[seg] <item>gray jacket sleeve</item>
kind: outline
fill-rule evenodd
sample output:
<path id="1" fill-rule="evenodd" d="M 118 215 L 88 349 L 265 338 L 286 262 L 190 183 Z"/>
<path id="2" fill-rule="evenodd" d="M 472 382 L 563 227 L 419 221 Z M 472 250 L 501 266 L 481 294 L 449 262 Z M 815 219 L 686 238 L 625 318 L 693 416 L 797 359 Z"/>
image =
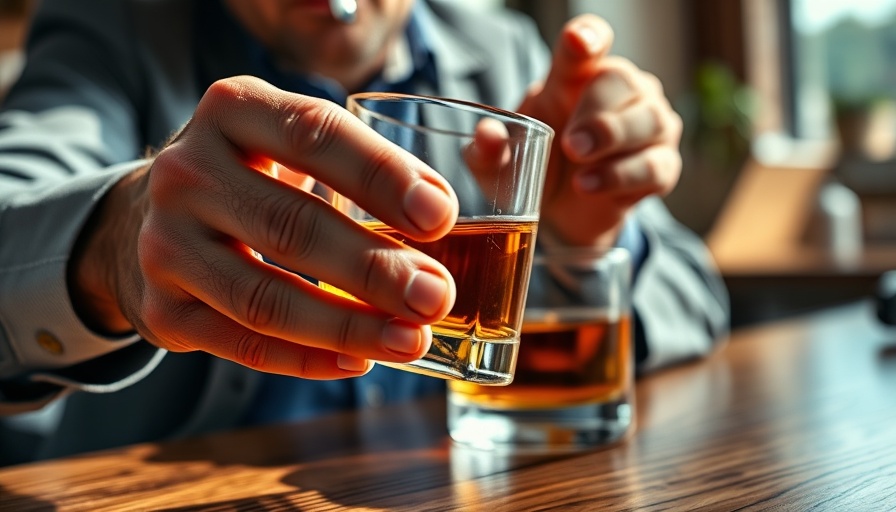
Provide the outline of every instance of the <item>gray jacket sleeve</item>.
<path id="1" fill-rule="evenodd" d="M 159 359 L 158 351 L 133 335 L 116 338 L 103 336 L 86 328 L 73 311 L 66 286 L 66 266 L 76 237 L 105 190 L 141 162 L 116 165 L 112 163 L 133 161 L 142 150 L 133 105 L 139 104 L 139 77 L 116 74 L 118 69 L 107 64 L 113 60 L 126 58 L 128 49 L 111 43 L 109 31 L 120 24 L 117 2 L 106 2 L 103 9 L 67 9 L 64 2 L 43 1 L 29 38 L 26 65 L 19 82 L 11 89 L 0 112 L 0 310 L 0 413 L 12 413 L 35 408 L 73 389 L 115 390 L 145 372 L 148 364 Z M 122 352 L 115 365 L 91 366 L 91 362 L 113 351 Z"/>
<path id="2" fill-rule="evenodd" d="M 646 239 L 646 253 L 634 282 L 632 300 L 635 322 L 635 347 L 640 371 L 647 371 L 707 354 L 727 336 L 729 321 L 729 304 L 727 290 L 707 248 L 699 237 L 676 221 L 658 197 L 648 197 L 637 206 L 634 215 Z"/>

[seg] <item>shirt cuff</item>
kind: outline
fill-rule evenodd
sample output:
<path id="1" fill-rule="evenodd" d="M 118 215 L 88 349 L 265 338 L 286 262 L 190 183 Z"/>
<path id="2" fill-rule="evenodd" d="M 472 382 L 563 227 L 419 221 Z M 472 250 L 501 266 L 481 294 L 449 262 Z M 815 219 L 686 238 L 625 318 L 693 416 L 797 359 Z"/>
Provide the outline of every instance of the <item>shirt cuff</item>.
<path id="1" fill-rule="evenodd" d="M 14 253 L 0 251 L 0 378 L 9 379 L 37 370 L 50 370 L 74 365 L 98 357 L 136 342 L 140 338 L 136 333 L 118 337 L 100 335 L 87 328 L 73 309 L 67 287 L 66 272 L 72 246 L 86 220 L 104 193 L 121 178 L 144 163 L 132 162 L 89 177 L 79 178 L 12 201 L 1 214 L 0 233 L 8 233 L 16 248 Z M 28 226 L 27 233 L 21 226 Z"/>
<path id="2" fill-rule="evenodd" d="M 645 234 L 641 228 L 639 221 L 633 216 L 629 216 L 624 224 L 615 244 L 615 246 L 627 249 L 631 256 L 632 268 L 632 279 L 633 283 L 636 281 L 644 262 L 647 258 L 649 250 L 649 245 Z"/>
<path id="3" fill-rule="evenodd" d="M 647 258 L 649 250 L 649 246 L 646 235 L 641 228 L 639 221 L 633 216 L 629 215 L 626 219 L 613 247 L 618 247 L 626 249 L 630 254 L 632 265 L 632 273 L 633 283 L 637 278 L 638 274 L 644 262 Z M 538 241 L 536 247 L 540 252 L 548 252 L 562 246 L 562 242 L 558 241 L 555 237 L 545 231 L 539 231 L 538 236 Z"/>
<path id="4" fill-rule="evenodd" d="M 79 364 L 53 371 L 40 371 L 14 379 L 0 382 L 0 416 L 17 414 L 37 410 L 52 402 L 74 391 L 81 391 L 93 393 L 110 393 L 119 391 L 140 381 L 152 372 L 161 362 L 167 352 L 144 342 L 138 342 L 100 357 Z"/>

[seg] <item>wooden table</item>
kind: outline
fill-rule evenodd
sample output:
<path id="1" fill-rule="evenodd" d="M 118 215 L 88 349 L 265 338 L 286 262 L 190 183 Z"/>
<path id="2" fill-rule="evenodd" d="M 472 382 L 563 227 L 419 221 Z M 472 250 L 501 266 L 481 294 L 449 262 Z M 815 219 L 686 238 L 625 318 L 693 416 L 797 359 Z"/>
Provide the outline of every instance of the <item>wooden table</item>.
<path id="1" fill-rule="evenodd" d="M 232 432 L 173 443 L 149 444 L 59 460 L 12 467 L 0 471 L 0 510 L 341 510 L 539 510 L 559 508 L 586 510 L 896 510 L 896 332 L 877 325 L 869 303 L 858 303 L 811 316 L 736 332 L 727 345 L 708 359 L 657 373 L 638 381 L 638 430 L 628 441 L 604 449 L 569 455 L 516 457 L 453 448 L 446 437 L 443 399 L 333 416 L 311 422 Z"/>

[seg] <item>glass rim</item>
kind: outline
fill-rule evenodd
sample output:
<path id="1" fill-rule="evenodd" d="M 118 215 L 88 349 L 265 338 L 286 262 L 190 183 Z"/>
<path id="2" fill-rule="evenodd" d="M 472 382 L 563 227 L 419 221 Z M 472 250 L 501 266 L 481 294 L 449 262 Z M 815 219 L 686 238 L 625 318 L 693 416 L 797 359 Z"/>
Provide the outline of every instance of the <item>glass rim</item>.
<path id="1" fill-rule="evenodd" d="M 473 133 L 460 132 L 438 129 L 411 124 L 381 113 L 369 109 L 360 103 L 365 100 L 386 101 L 410 100 L 422 103 L 429 103 L 447 107 L 459 107 L 469 112 L 477 111 L 486 112 L 495 116 L 523 125 L 547 137 L 551 138 L 555 136 L 555 130 L 544 122 L 526 115 L 475 102 L 458 99 L 435 96 L 400 93 L 374 92 L 351 93 L 347 98 L 346 108 L 350 110 L 352 104 L 378 118 L 400 125 L 448 135 L 464 136 L 468 137 Z"/>

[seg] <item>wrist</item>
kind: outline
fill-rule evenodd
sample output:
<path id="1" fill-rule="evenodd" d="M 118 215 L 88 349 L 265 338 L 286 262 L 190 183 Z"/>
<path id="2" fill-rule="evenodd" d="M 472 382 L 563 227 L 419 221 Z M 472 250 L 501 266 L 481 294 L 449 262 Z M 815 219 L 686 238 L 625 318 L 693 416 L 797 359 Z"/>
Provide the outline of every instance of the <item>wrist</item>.
<path id="1" fill-rule="evenodd" d="M 102 334 L 119 334 L 135 330 L 122 311 L 119 291 L 125 278 L 123 262 L 136 259 L 136 233 L 144 211 L 142 198 L 146 187 L 144 178 L 149 166 L 145 166 L 125 176 L 109 189 L 99 201 L 79 234 L 72 251 L 67 270 L 68 289 L 73 309 L 88 328 Z"/>

